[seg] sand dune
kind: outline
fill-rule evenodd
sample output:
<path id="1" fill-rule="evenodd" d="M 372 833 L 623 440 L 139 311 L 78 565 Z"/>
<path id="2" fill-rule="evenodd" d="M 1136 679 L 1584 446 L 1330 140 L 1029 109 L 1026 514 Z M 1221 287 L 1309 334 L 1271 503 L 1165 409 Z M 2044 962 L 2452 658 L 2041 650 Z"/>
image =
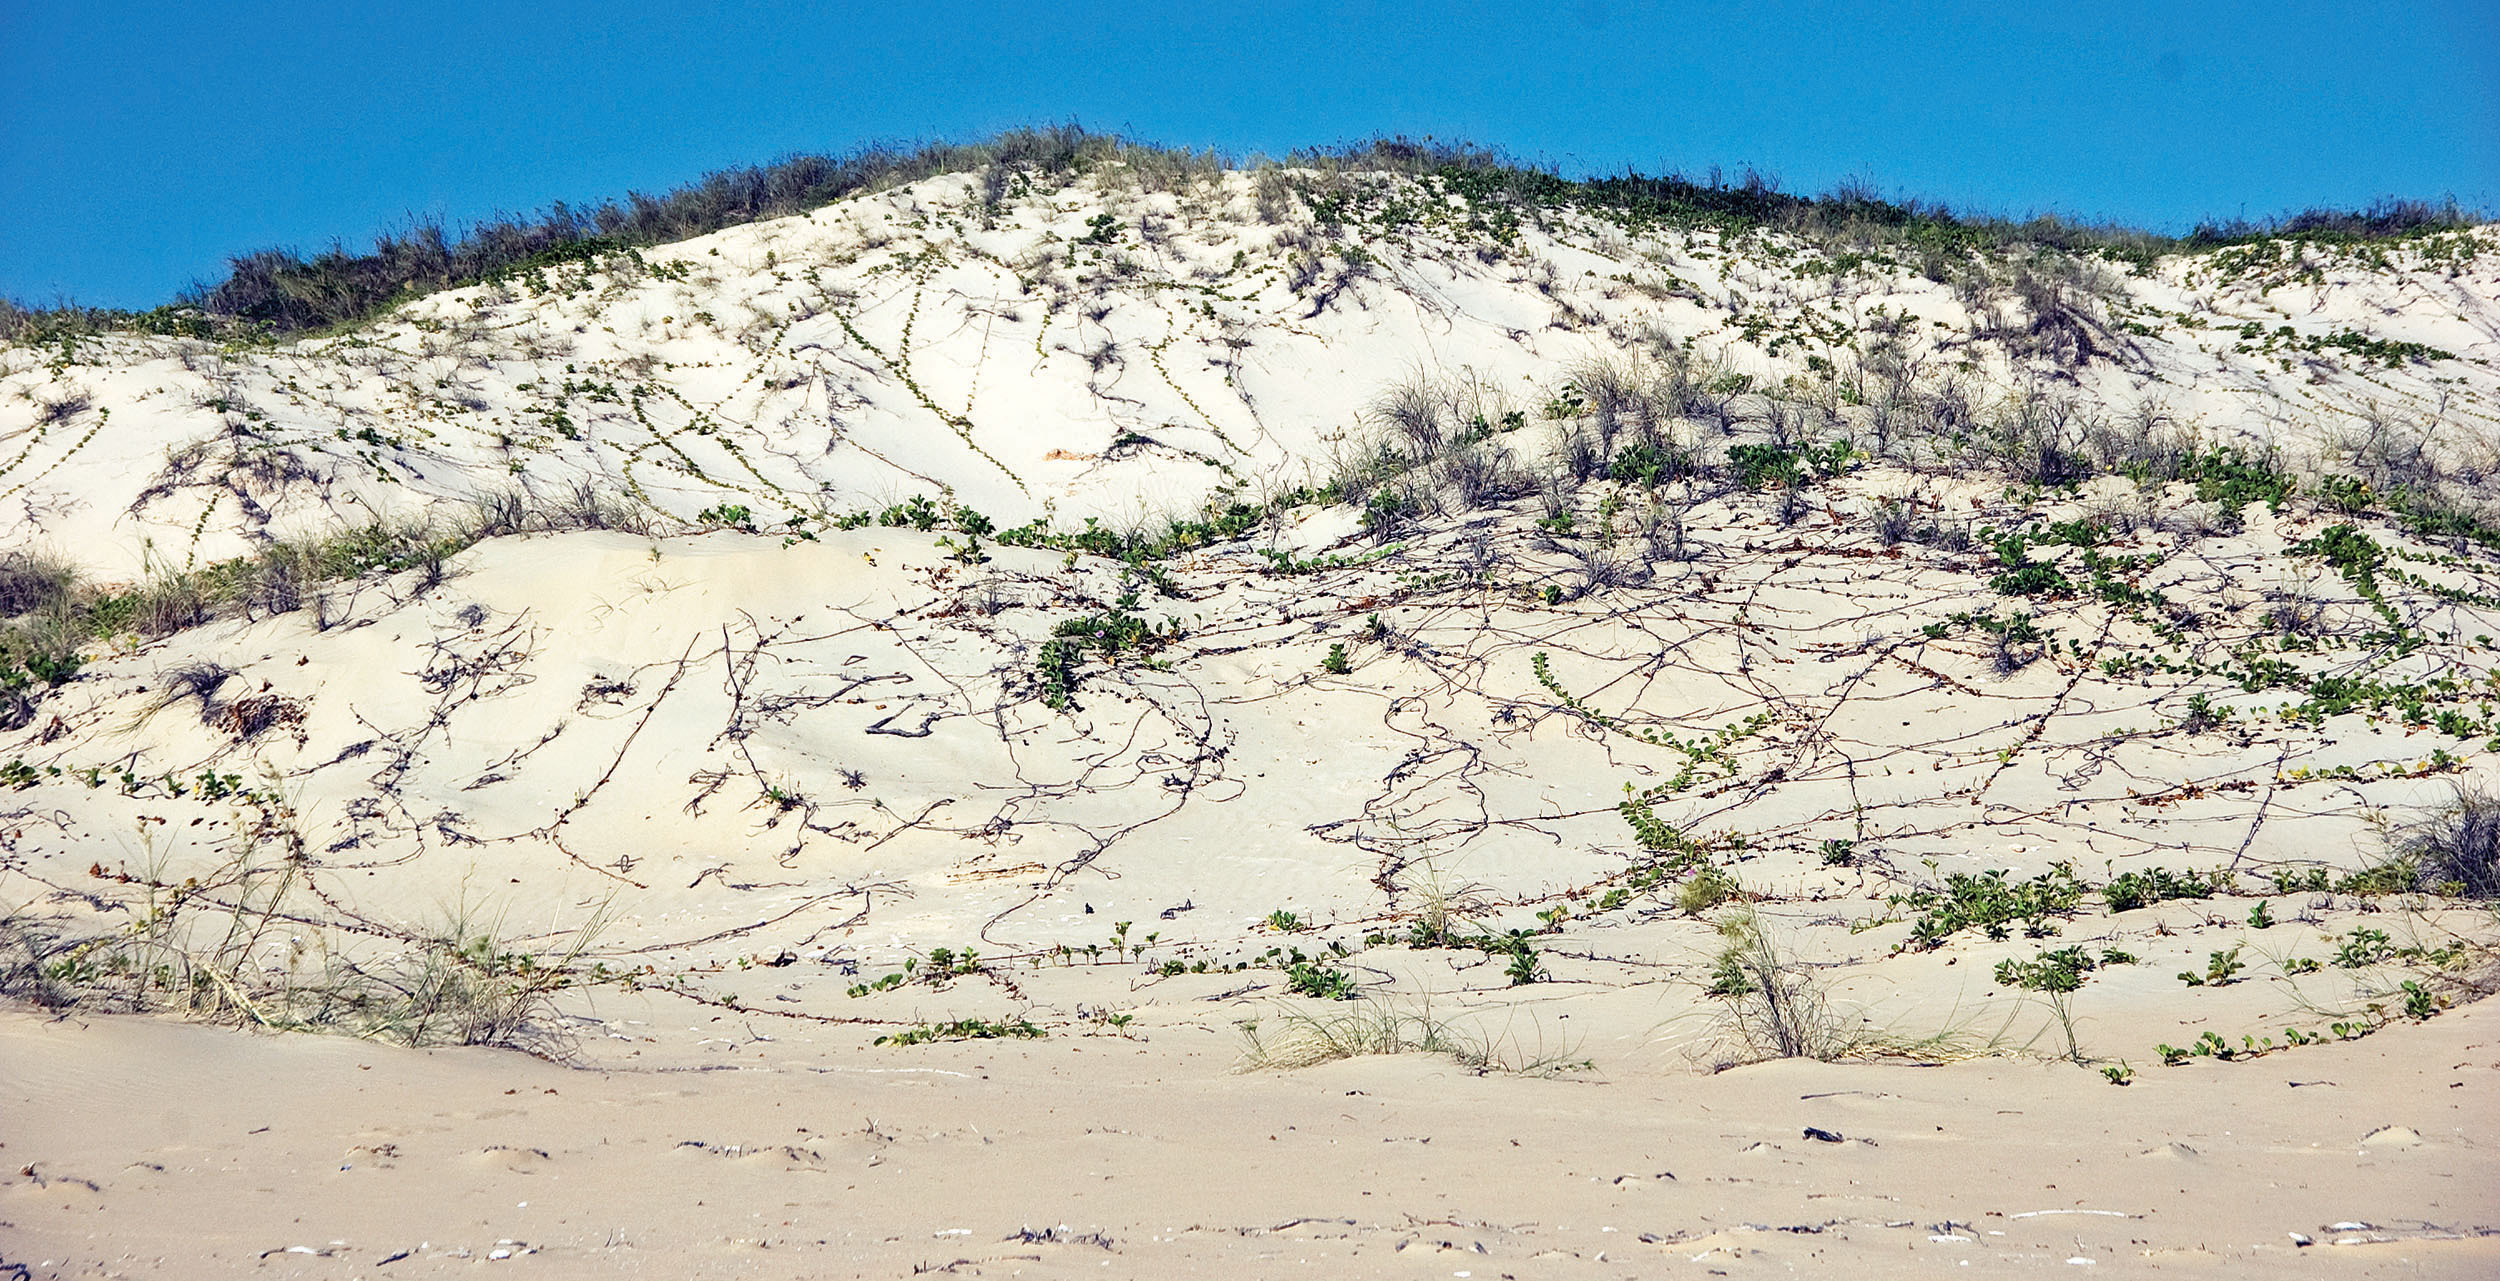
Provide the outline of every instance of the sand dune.
<path id="1" fill-rule="evenodd" d="M 1492 241 L 1455 216 L 1271 217 L 1254 175 L 1149 193 L 1111 174 L 981 204 L 972 177 L 938 178 L 793 217 L 431 295 L 355 330 L 270 347 L 128 335 L 0 349 L 0 539 L 16 582 L 53 563 L 83 574 L 78 664 L 23 673 L 0 744 L 9 992 L 0 1027 L 0 1261 L 33 1276 L 432 1275 L 483 1263 L 568 1275 L 1640 1275 L 1836 1268 L 2490 1275 L 2498 1259 L 2489 840 L 2435 827 L 2494 777 L 2500 245 L 2490 230 L 2122 263 L 1997 250 L 1986 280 L 1776 234 L 1633 226 L 1559 207 Z M 159 627 L 125 601 L 185 592 L 205 617 Z M 1380 178 L 1414 209 L 1466 210 L 1448 191 Z"/>

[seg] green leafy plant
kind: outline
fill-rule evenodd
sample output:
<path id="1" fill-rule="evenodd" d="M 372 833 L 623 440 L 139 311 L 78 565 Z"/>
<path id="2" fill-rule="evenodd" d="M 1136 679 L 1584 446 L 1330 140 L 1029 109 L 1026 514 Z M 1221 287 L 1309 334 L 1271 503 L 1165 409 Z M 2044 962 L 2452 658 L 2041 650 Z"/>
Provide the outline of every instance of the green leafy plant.
<path id="1" fill-rule="evenodd" d="M 1329 1000 L 1352 1000 L 1357 994 L 1357 985 L 1351 974 L 1322 962 L 1296 961 L 1286 968 L 1286 987 L 1294 994 Z"/>
<path id="2" fill-rule="evenodd" d="M 1749 489 L 1773 488 L 1791 490 L 1803 488 L 1811 479 L 1835 476 L 1846 470 L 1856 455 L 1850 442 L 1841 438 L 1818 446 L 1792 447 L 1775 444 L 1743 444 L 1730 447 L 1727 453 L 1729 471 L 1738 484 Z"/>
<path id="3" fill-rule="evenodd" d="M 1505 974 L 1512 986 L 1526 985 L 1541 981 L 1546 976 L 1539 958 L 1525 938 L 1514 936 L 1510 953 L 1510 959 L 1505 968 Z"/>
<path id="4" fill-rule="evenodd" d="M 2179 971 L 2178 978 L 2188 986 L 2225 986 L 2238 980 L 2236 976 L 2246 967 L 2238 958 L 2244 945 L 2235 945 L 2230 948 L 2211 952 L 2206 970 L 2201 974 L 2191 971 Z"/>
<path id="5" fill-rule="evenodd" d="M 906 500 L 889 506 L 877 514 L 876 523 L 881 526 L 900 528 L 906 527 L 923 532 L 933 531 L 944 516 L 939 507 L 925 494 L 915 494 Z M 974 530 L 967 528 L 964 532 L 974 534 Z"/>
<path id="6" fill-rule="evenodd" d="M 948 947 L 940 946 L 931 949 L 920 971 L 934 982 L 979 973 L 981 966 L 976 951 L 968 947 L 958 952 Z"/>
<path id="7" fill-rule="evenodd" d="M 902 985 L 909 978 L 906 972 L 893 972 L 875 980 L 850 985 L 845 991 L 848 996 L 854 998 L 864 997 L 879 992 L 891 990 Z"/>
<path id="8" fill-rule="evenodd" d="M 2020 881 L 2009 880 L 2009 871 L 1997 870 L 1976 875 L 1949 873 L 1943 886 L 1888 897 L 1888 903 L 1917 912 L 1908 946 L 1929 951 L 1962 929 L 1980 929 L 1994 940 L 2008 937 L 2010 925 L 2020 921 L 2028 937 L 2043 937 L 2056 932 L 2048 918 L 2072 914 L 2086 891 L 2067 864 L 2058 863 L 2049 872 Z"/>
<path id="9" fill-rule="evenodd" d="M 743 505 L 723 503 L 700 512 L 695 519 L 699 525 L 740 529 L 746 532 L 756 532 L 751 510 Z"/>
<path id="10" fill-rule="evenodd" d="M 2369 927 L 2356 927 L 2340 942 L 2333 963 L 2342 968 L 2353 969 L 2382 963 L 2396 957 L 2398 950 L 2393 946 L 2391 936 L 2385 931 Z"/>
<path id="11" fill-rule="evenodd" d="M 2409 979 L 2401 982 L 2399 989 L 2404 996 L 2403 1009 L 2407 1017 L 2418 1021 L 2430 1019 L 2448 1004 L 2447 999 L 2427 989 L 2420 981 Z"/>
<path id="12" fill-rule="evenodd" d="M 2134 958 L 2111 948 L 2097 957 L 2078 945 L 2043 951 L 2026 960 L 2008 958 L 1999 962 L 1993 974 L 1997 983 L 2038 994 L 2048 1005 L 2066 1040 L 2065 1057 L 2077 1063 L 2083 1062 L 2071 1011 L 2071 996 L 2084 985 L 2087 975 L 2103 964 L 2131 964 Z"/>
<path id="13" fill-rule="evenodd" d="M 2113 912 L 2132 911 L 2164 901 L 2183 899 L 2206 899 L 2230 889 L 2233 882 L 2228 872 L 2220 871 L 2201 875 L 2195 872 L 2173 873 L 2165 868 L 2156 867 L 2119 875 L 2103 888 L 2103 897 Z"/>
<path id="14" fill-rule="evenodd" d="M 63 685 L 74 679 L 85 663 L 76 652 L 47 653 L 38 651 L 25 656 L 24 665 L 27 674 L 52 686 Z"/>
<path id="15" fill-rule="evenodd" d="M 1134 591 L 1121 594 L 1110 611 L 1063 620 L 1054 627 L 1052 639 L 1041 645 L 1036 657 L 1036 679 L 1046 705 L 1056 710 L 1072 709 L 1082 662 L 1090 654 L 1112 662 L 1124 656 L 1149 656 L 1182 636 L 1176 618 L 1159 625 L 1149 623 L 1136 612 L 1140 601 Z"/>
<path id="16" fill-rule="evenodd" d="M 2080 988 L 2088 975 L 2100 963 L 2082 947 L 2070 946 L 2052 951 L 2044 951 L 2027 960 L 2006 959 L 1999 962 L 1993 975 L 1998 984 L 2043 993 L 2070 993 Z"/>
<path id="17" fill-rule="evenodd" d="M 986 1039 L 1032 1039 L 1047 1036 L 1046 1031 L 1021 1016 L 1004 1020 L 990 1020 L 974 1017 L 918 1025 L 901 1031 L 878 1036 L 872 1044 L 881 1046 L 907 1046 L 934 1042 Z"/>

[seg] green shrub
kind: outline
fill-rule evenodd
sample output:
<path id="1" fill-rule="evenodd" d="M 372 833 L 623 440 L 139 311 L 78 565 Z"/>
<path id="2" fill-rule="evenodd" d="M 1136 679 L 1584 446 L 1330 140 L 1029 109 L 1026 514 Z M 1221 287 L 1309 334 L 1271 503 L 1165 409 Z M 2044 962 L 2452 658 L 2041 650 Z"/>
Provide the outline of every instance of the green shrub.
<path id="1" fill-rule="evenodd" d="M 1136 612 L 1140 600 L 1133 590 L 1118 597 L 1111 611 L 1062 620 L 1054 627 L 1052 639 L 1041 645 L 1036 657 L 1036 680 L 1046 705 L 1058 711 L 1074 707 L 1073 695 L 1080 678 L 1079 666 L 1089 654 L 1113 661 L 1124 655 L 1147 656 L 1176 640 L 1182 634 L 1176 619 L 1167 619 L 1163 625 L 1150 624 Z"/>
<path id="2" fill-rule="evenodd" d="M 2125 873 L 2113 879 L 2102 891 L 2111 911 L 2122 912 L 2134 910 L 2168 900 L 2209 898 L 2217 893 L 2227 892 L 2232 886 L 2231 874 L 2222 870 L 2201 876 L 2193 871 L 2175 874 L 2160 866 L 2142 871 Z"/>
<path id="3" fill-rule="evenodd" d="M 1727 453 L 1729 471 L 1737 483 L 1749 489 L 1796 489 L 1804 487 L 1811 479 L 1832 477 L 1845 470 L 1855 454 L 1850 442 L 1842 438 L 1819 446 L 1791 447 L 1775 444 L 1744 444 L 1730 447 Z"/>
<path id="4" fill-rule="evenodd" d="M 2056 932 L 2047 922 L 2050 916 L 2070 915 L 2087 891 L 2062 862 L 2046 873 L 2021 881 L 2011 881 L 2006 870 L 1995 870 L 1977 875 L 1950 873 L 1943 887 L 1888 897 L 1888 903 L 1917 912 L 1907 945 L 1923 950 L 1934 949 L 1960 930 L 1977 928 L 1999 941 L 2007 937 L 2011 923 L 2022 921 L 2027 936 L 2040 937 Z"/>
<path id="5" fill-rule="evenodd" d="M 1351 1000 L 1358 994 L 1354 977 L 1343 970 L 1319 961 L 1295 961 L 1286 968 L 1286 987 L 1294 994 L 1329 1000 Z"/>
<path id="6" fill-rule="evenodd" d="M 915 1026 L 898 1032 L 878 1036 L 872 1044 L 878 1045 L 907 1046 L 933 1042 L 984 1039 L 1031 1039 L 1046 1036 L 1046 1031 L 1022 1017 L 995 1021 L 978 1018 L 959 1019 Z"/>

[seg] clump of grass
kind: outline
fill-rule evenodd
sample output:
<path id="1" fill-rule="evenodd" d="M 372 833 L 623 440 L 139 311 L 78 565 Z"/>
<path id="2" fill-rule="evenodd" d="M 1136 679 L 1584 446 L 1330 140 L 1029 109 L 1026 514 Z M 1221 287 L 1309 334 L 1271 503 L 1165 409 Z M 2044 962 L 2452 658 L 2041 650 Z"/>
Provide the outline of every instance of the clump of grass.
<path id="1" fill-rule="evenodd" d="M 1733 876 L 1715 864 L 1704 861 L 1696 867 L 1692 875 L 1680 885 L 1675 895 L 1676 907 L 1689 915 L 1699 916 L 1742 895 L 1742 888 Z"/>
<path id="2" fill-rule="evenodd" d="M 605 972 L 580 965 L 602 924 L 596 916 L 551 950 L 526 950 L 505 940 L 494 922 L 457 910 L 441 930 L 402 937 L 397 951 L 355 960 L 332 951 L 326 932 L 308 927 L 297 903 L 304 891 L 300 842 L 284 821 L 290 813 L 271 793 L 246 792 L 258 814 L 220 866 L 177 881 L 154 870 L 114 877 L 128 923 L 107 933 L 77 939 L 18 913 L 0 925 L 7 955 L 0 959 L 0 993 L 51 1007 L 169 1013 L 217 1024 L 352 1035 L 410 1045 L 498 1045 L 549 1055 L 563 1048 L 553 1005 L 560 992 Z"/>
<path id="3" fill-rule="evenodd" d="M 2018 355 L 2045 356 L 2064 367 L 2078 368 L 2122 345 L 2096 303 L 2116 291 L 2112 283 L 2086 260 L 2043 257 L 2038 263 L 2016 269 L 2010 288 L 2026 314 L 2023 323 L 1993 325 L 1993 335 Z"/>
<path id="4" fill-rule="evenodd" d="M 2391 851 L 2395 861 L 2411 865 L 2418 888 L 2450 896 L 2483 899 L 2500 898 L 2500 796 L 2476 787 L 2460 787 L 2449 804 L 2425 816 L 2396 838 Z"/>
<path id="5" fill-rule="evenodd" d="M 13 619 L 57 608 L 67 603 L 76 580 L 75 570 L 67 561 L 47 554 L 17 550 L 0 558 L 0 617 Z"/>
<path id="6" fill-rule="evenodd" d="M 1468 936 L 1482 933 L 1481 921 L 1490 913 L 1485 887 L 1476 882 L 1458 882 L 1429 860 L 1418 862 L 1418 874 L 1403 887 L 1411 897 L 1414 918 L 1409 928 L 1408 942 L 1415 947 L 1461 947 Z"/>
<path id="7" fill-rule="evenodd" d="M 76 616 L 77 578 L 73 565 L 49 554 L 21 551 L 0 558 L 0 699 L 9 703 L 7 714 L 0 714 L 0 724 L 13 729 L 30 717 L 34 698 L 28 691 L 35 681 L 57 686 L 74 678 L 82 662 L 77 650 L 84 637 Z"/>
<path id="8" fill-rule="evenodd" d="M 1806 967 L 1782 950 L 1756 914 L 1749 910 L 1730 916 L 1717 927 L 1726 944 L 1716 960 L 1708 992 L 1723 1001 L 1718 1020 L 1721 1036 L 1734 1055 L 1730 1063 L 1801 1057 L 1829 1060 L 1848 1057 L 1861 1049 L 1866 1039 L 1832 1008 L 1822 986 Z"/>
<path id="9" fill-rule="evenodd" d="M 1704 1041 L 1716 1069 L 1782 1058 L 1810 1058 L 1823 1061 L 1895 1057 L 1935 1062 L 1981 1057 L 2006 1052 L 2013 1015 L 1993 1030 L 1978 1028 L 1978 1018 L 1949 1014 L 1938 1031 L 1919 1035 L 1903 1034 L 1874 1023 L 1866 1012 L 1838 1007 L 1811 968 L 1784 949 L 1755 911 L 1747 907 L 1727 917 L 1717 926 L 1724 945 L 1714 959 L 1703 991 L 1720 1002 L 1710 1014 L 1711 1033 Z"/>
<path id="10" fill-rule="evenodd" d="M 1367 998 L 1319 1011 L 1289 1010 L 1279 1016 L 1281 1030 L 1271 1035 L 1257 1018 L 1240 1023 L 1244 1044 L 1238 1070 L 1293 1070 L 1353 1057 L 1415 1053 L 1445 1054 L 1478 1074 L 1500 1073 L 1545 1076 L 1590 1069 L 1594 1064 L 1578 1056 L 1574 1045 L 1548 1046 L 1540 1036 L 1526 1042 L 1507 1030 L 1497 1035 L 1436 1016 L 1427 1000 L 1408 1006 L 1386 997 Z"/>

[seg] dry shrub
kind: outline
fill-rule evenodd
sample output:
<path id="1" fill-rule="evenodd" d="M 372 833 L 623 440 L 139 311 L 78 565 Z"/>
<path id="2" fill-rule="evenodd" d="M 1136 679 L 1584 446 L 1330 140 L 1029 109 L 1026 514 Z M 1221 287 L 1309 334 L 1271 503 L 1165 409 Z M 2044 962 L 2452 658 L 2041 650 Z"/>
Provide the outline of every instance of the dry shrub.
<path id="1" fill-rule="evenodd" d="M 2081 481 L 2092 474 L 2093 465 L 2084 452 L 2085 425 L 2076 402 L 2032 388 L 2010 399 L 1974 434 L 1972 452 L 1980 459 L 2006 470 L 2019 481 L 2048 488 Z"/>
<path id="2" fill-rule="evenodd" d="M 198 701 L 203 722 L 208 722 L 214 714 L 217 694 L 235 675 L 234 670 L 212 661 L 203 660 L 179 665 L 161 672 L 158 679 L 159 688 L 150 705 L 150 714 L 186 701 Z"/>
<path id="3" fill-rule="evenodd" d="M 398 949 L 359 962 L 332 953 L 329 933 L 306 923 L 299 841 L 284 823 L 290 811 L 264 798 L 256 823 L 236 838 L 223 864 L 178 881 L 156 870 L 106 878 L 124 924 L 102 934 L 70 940 L 58 924 L 14 915 L 0 921 L 0 994 L 61 1008 L 171 1013 L 213 1023 L 287 1031 L 332 1032 L 417 1046 L 441 1044 L 503 1045 L 549 1055 L 564 1048 L 554 1017 L 554 999 L 579 976 L 577 967 L 604 919 L 600 913 L 550 951 L 519 951 L 473 913 L 456 910 L 440 931 L 401 938 Z"/>
<path id="4" fill-rule="evenodd" d="M 41 399 L 36 402 L 36 425 L 48 427 L 70 420 L 87 411 L 93 404 L 92 395 L 81 389 L 68 389 L 51 399 Z"/>
<path id="5" fill-rule="evenodd" d="M 282 726 L 300 726 L 305 718 L 305 705 L 299 700 L 276 694 L 257 694 L 216 705 L 205 721 L 212 727 L 226 733 L 239 742 L 248 741 L 272 729 Z"/>
<path id="6" fill-rule="evenodd" d="M 1438 454 L 1446 437 L 1443 398 L 1433 384 L 1419 374 L 1392 384 L 1373 401 L 1369 411 L 1386 435 L 1386 447 L 1396 449 L 1412 462 L 1420 462 Z"/>
<path id="7" fill-rule="evenodd" d="M 1534 484 L 1510 450 L 1497 443 L 1485 442 L 1461 447 L 1443 460 L 1442 476 L 1463 509 L 1476 509 L 1513 501 L 1533 491 Z"/>
<path id="8" fill-rule="evenodd" d="M 2500 898 L 2500 795 L 2471 785 L 2459 787 L 2450 803 L 2418 820 L 2394 844 L 2392 853 L 2412 864 L 2417 885 L 2431 892 L 2478 899 Z"/>
<path id="9" fill-rule="evenodd" d="M 15 617 L 55 609 L 68 601 L 76 581 L 76 571 L 64 560 L 42 553 L 19 551 L 0 557 L 0 617 Z"/>
<path id="10" fill-rule="evenodd" d="M 1638 559 L 1618 554 L 1614 549 L 1583 542 L 1572 542 L 1560 548 L 1570 558 L 1571 566 L 1562 595 L 1565 600 L 1579 600 L 1611 590 L 1639 585 L 1648 581 L 1650 575 L 1647 565 Z"/>
<path id="11" fill-rule="evenodd" d="M 2195 436 L 2175 418 L 2167 406 L 2158 400 L 2143 400 L 2115 420 L 2093 418 L 2083 423 L 2083 437 L 2093 459 L 2106 471 L 2142 477 L 2167 479 L 2181 475 L 2197 451 Z"/>

